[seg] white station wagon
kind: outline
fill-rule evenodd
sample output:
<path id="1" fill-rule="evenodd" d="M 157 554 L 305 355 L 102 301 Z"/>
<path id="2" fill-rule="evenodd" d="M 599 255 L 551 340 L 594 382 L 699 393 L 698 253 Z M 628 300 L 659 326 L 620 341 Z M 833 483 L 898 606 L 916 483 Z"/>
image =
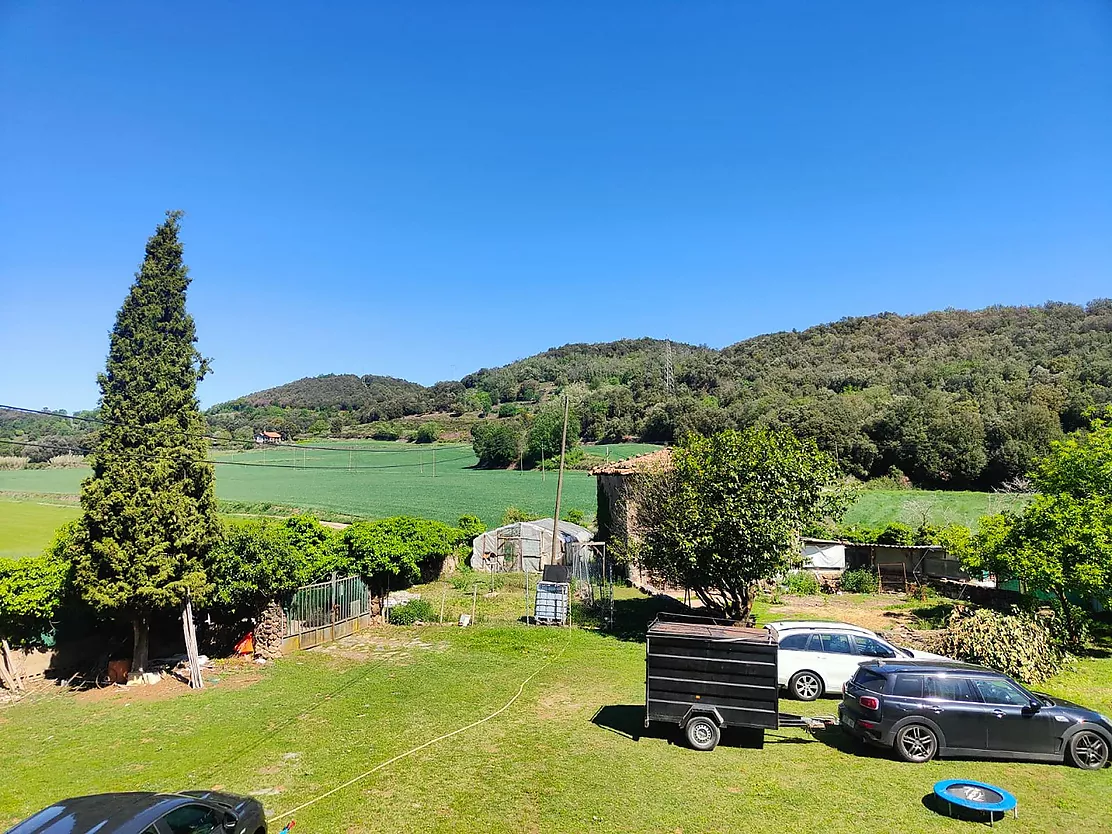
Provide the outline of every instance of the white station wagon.
<path id="1" fill-rule="evenodd" d="M 843 684 L 854 675 L 859 664 L 877 658 L 907 658 L 937 660 L 948 659 L 935 654 L 895 646 L 872 631 L 846 623 L 811 621 L 781 621 L 767 624 L 778 636 L 778 670 L 779 682 L 793 698 L 811 702 L 826 693 L 840 693 Z"/>

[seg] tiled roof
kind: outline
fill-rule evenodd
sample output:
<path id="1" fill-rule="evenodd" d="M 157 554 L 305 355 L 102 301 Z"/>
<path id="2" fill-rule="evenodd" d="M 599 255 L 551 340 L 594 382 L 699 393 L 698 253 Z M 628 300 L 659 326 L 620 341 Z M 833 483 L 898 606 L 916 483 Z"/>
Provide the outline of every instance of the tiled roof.
<path id="1" fill-rule="evenodd" d="M 589 474 L 596 475 L 634 474 L 646 471 L 657 466 L 667 466 L 671 458 L 671 448 L 663 448 L 655 451 L 635 456 L 601 466 L 592 470 Z"/>

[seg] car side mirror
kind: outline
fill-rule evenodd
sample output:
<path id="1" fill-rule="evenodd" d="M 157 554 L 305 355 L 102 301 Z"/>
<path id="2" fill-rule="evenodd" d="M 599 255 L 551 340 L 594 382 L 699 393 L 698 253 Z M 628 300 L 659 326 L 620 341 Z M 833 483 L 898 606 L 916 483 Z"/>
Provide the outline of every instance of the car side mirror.
<path id="1" fill-rule="evenodd" d="M 1029 701 L 1027 708 L 1030 712 L 1036 712 L 1040 711 L 1043 705 L 1038 701 L 1033 699 Z"/>
<path id="2" fill-rule="evenodd" d="M 225 813 L 223 823 L 223 829 L 226 831 L 231 832 L 235 831 L 239 824 L 238 818 L 233 813 Z"/>

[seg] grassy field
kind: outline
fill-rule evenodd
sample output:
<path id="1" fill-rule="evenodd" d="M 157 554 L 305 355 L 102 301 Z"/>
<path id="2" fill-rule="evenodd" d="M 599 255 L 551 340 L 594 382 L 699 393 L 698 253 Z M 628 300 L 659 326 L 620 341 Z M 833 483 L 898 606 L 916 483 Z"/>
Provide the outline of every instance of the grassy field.
<path id="1" fill-rule="evenodd" d="M 494 719 L 402 759 L 296 814 L 299 832 L 726 832 L 839 834 L 876 828 L 909 833 L 972 831 L 970 824 L 937 815 L 922 803 L 936 780 L 961 776 L 1002 784 L 1018 796 L 1020 817 L 1003 823 L 1010 832 L 1095 832 L 1112 830 L 1112 771 L 1092 773 L 1055 765 L 950 760 L 917 767 L 851 744 L 836 729 L 811 735 L 799 730 L 769 732 L 762 750 L 732 740 L 708 754 L 676 745 L 665 728 L 643 731 L 643 624 L 659 604 L 627 591 L 619 601 L 620 638 L 582 629 L 541 629 L 496 621 L 517 616 L 516 587 L 479 601 L 487 607 L 486 625 L 466 630 L 448 627 L 380 628 L 266 666 L 226 665 L 210 676 L 220 679 L 198 694 L 165 683 L 150 690 L 96 690 L 80 695 L 53 695 L 0 710 L 0 756 L 7 777 L 0 781 L 0 828 L 62 796 L 98 791 L 221 787 L 256 794 L 276 816 L 429 740 L 486 717 L 508 702 L 530 675 L 520 697 Z M 1112 712 L 1112 659 L 1090 659 L 1045 686 L 1046 690 Z M 784 708 L 816 714 L 834 712 L 834 700 L 807 705 L 790 702 Z M 450 588 L 451 606 L 470 606 L 466 590 Z M 435 599 L 439 586 L 424 590 Z"/>
<path id="2" fill-rule="evenodd" d="M 55 530 L 64 523 L 78 516 L 79 508 L 74 505 L 58 505 L 24 502 L 0 501 L 0 559 L 39 554 L 51 540 Z"/>
<path id="3" fill-rule="evenodd" d="M 975 529 L 981 516 L 1022 508 L 1030 499 L 1030 495 L 954 491 L 894 490 L 862 490 L 856 503 L 850 507 L 842 522 L 846 524 L 858 524 L 870 526 L 882 526 L 895 520 L 917 527 L 925 520 L 933 524 L 942 525 L 957 523 Z"/>
<path id="4" fill-rule="evenodd" d="M 553 473 L 473 470 L 476 459 L 468 445 L 424 447 L 385 442 L 364 441 L 320 444 L 341 447 L 339 452 L 290 447 L 218 455 L 217 494 L 221 500 L 257 507 L 248 512 L 265 512 L 265 505 L 372 518 L 408 513 L 452 523 L 463 513 L 477 514 L 489 527 L 499 523 L 507 507 L 514 506 L 542 514 L 550 512 L 555 500 L 556 477 Z M 981 515 L 1021 504 L 1024 497 L 986 493 L 864 490 L 845 518 L 846 522 L 875 525 L 898 519 L 917 525 L 924 517 L 937 524 L 956 522 L 974 526 Z M 75 495 L 87 469 L 44 470 L 0 471 L 0 493 L 17 493 L 23 496 Z M 578 509 L 591 519 L 596 511 L 595 479 L 581 470 L 565 473 L 564 509 Z M 616 459 L 658 448 L 647 444 L 619 444 L 586 448 L 591 452 Z M 286 468 L 305 465 L 320 469 Z"/>

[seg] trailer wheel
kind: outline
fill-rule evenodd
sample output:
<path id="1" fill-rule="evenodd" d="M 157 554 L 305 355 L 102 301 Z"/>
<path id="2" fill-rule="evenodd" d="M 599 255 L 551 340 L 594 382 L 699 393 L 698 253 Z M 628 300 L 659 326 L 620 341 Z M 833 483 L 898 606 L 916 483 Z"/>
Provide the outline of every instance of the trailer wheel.
<path id="1" fill-rule="evenodd" d="M 789 681 L 788 688 L 793 697 L 801 701 L 814 701 L 823 694 L 824 688 L 822 679 L 817 673 L 807 670 L 796 672 Z"/>
<path id="2" fill-rule="evenodd" d="M 691 747 L 701 751 L 709 751 L 714 749 L 720 741 L 720 729 L 713 719 L 705 716 L 695 716 L 689 720 L 685 728 L 686 737 Z"/>

